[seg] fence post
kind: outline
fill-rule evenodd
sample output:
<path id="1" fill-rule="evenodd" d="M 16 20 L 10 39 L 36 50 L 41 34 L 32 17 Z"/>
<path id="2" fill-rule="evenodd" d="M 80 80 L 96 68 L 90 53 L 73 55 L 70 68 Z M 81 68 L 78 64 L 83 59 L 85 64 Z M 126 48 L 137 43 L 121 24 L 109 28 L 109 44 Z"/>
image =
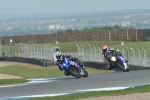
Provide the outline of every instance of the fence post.
<path id="1" fill-rule="evenodd" d="M 27 58 L 27 53 L 26 44 L 24 44 L 24 57 Z"/>
<path id="2" fill-rule="evenodd" d="M 96 56 L 96 48 L 93 44 L 94 50 L 94 63 L 96 60 L 95 61 Z"/>
<path id="3" fill-rule="evenodd" d="M 126 33 L 127 39 L 128 42 L 128 28 L 127 31 L 127 35 Z"/>
<path id="4" fill-rule="evenodd" d="M 90 47 L 90 51 L 89 55 L 90 55 L 89 59 L 91 62 L 92 55 L 91 57 L 92 53 L 91 55 L 92 51 L 90 44 L 88 46 Z"/>
<path id="5" fill-rule="evenodd" d="M 87 46 L 85 45 L 83 46 L 86 48 L 85 53 L 85 58 L 87 59 L 88 58 L 87 55 Z"/>
<path id="6" fill-rule="evenodd" d="M 100 47 L 97 45 L 99 53 L 98 54 L 98 58 L 99 60 L 98 61 L 100 62 Z"/>
<path id="7" fill-rule="evenodd" d="M 80 43 L 80 45 L 82 49 L 82 60 L 84 60 L 84 56 L 83 47 Z"/>
<path id="8" fill-rule="evenodd" d="M 135 62 L 134 61 L 134 50 L 131 46 L 130 50 L 132 50 L 132 60 L 133 66 Z M 131 56 L 131 55 L 130 54 L 130 56 Z"/>
<path id="9" fill-rule="evenodd" d="M 30 53 L 29 55 L 29 49 L 30 49 L 28 44 L 26 44 L 27 46 L 27 57 L 29 58 Z"/>
<path id="10" fill-rule="evenodd" d="M 137 48 L 139 56 L 138 54 L 138 61 L 139 65 L 138 63 L 139 67 L 141 65 L 140 54 L 140 49 Z"/>
<path id="11" fill-rule="evenodd" d="M 137 40 L 137 28 L 136 30 L 136 42 Z"/>
<path id="12" fill-rule="evenodd" d="M 17 53 L 18 49 L 17 48 L 17 44 L 15 43 L 16 48 L 14 52 L 15 52 L 15 55 L 14 56 L 18 57 Z"/>
<path id="13" fill-rule="evenodd" d="M 109 31 L 109 41 L 111 41 L 111 37 L 110 30 Z"/>
<path id="14" fill-rule="evenodd" d="M 76 45 L 78 49 L 77 48 L 78 53 L 77 57 L 79 57 L 79 52 L 80 54 L 79 50 L 80 52 L 80 48 L 78 44 L 76 44 Z"/>
<path id="15" fill-rule="evenodd" d="M 144 57 L 143 66 L 146 67 L 146 53 L 145 49 L 142 48 L 144 55 Z"/>
<path id="16" fill-rule="evenodd" d="M 125 46 L 125 47 L 127 50 L 127 59 L 129 59 L 129 48 Z"/>
<path id="17" fill-rule="evenodd" d="M 78 49 L 77 51 L 81 50 L 80 49 L 78 44 L 75 45 L 79 48 Z"/>

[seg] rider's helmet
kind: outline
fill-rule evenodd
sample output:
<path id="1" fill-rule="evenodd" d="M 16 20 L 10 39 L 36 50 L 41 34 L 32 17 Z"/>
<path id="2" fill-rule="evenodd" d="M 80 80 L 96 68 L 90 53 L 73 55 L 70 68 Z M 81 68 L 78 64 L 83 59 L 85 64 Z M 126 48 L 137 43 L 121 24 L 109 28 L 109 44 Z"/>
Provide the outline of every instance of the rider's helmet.
<path id="1" fill-rule="evenodd" d="M 56 54 L 56 56 L 57 60 L 61 60 L 62 56 L 61 52 L 58 51 Z"/>
<path id="2" fill-rule="evenodd" d="M 108 50 L 108 46 L 107 45 L 103 45 L 102 48 L 103 52 L 107 52 Z"/>

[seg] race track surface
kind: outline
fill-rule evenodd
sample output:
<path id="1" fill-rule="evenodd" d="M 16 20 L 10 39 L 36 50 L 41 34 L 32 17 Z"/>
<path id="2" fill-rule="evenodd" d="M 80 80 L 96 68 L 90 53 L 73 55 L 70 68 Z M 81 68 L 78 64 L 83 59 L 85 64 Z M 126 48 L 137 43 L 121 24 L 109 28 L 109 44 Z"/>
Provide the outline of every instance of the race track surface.
<path id="1" fill-rule="evenodd" d="M 17 97 L 24 96 L 43 95 L 48 94 L 52 94 L 65 93 L 72 92 L 80 90 L 98 89 L 107 88 L 127 87 L 135 86 L 136 85 L 149 84 L 150 82 L 150 70 L 138 70 L 136 71 L 124 72 L 120 71 L 108 73 L 96 74 L 89 75 L 87 78 L 83 78 L 77 79 L 71 76 L 60 77 L 54 78 L 29 79 L 32 80 L 32 81 L 28 83 L 16 85 L 8 86 L 0 86 L 0 99 Z"/>

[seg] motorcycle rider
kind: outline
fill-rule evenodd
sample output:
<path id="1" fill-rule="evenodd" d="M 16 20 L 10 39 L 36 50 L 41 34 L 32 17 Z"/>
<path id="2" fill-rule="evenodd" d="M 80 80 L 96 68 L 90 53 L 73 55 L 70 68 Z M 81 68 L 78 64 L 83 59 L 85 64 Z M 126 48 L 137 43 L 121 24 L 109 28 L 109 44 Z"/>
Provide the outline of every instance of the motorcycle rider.
<path id="1" fill-rule="evenodd" d="M 58 51 L 56 54 L 56 58 L 57 60 L 56 64 L 58 65 L 59 70 L 63 71 L 62 70 L 62 67 L 59 65 L 64 62 L 65 58 L 66 58 L 72 61 L 77 62 L 78 62 L 81 67 L 84 68 L 83 64 L 75 57 L 73 57 L 70 55 L 64 55 L 60 53 L 62 52 Z M 64 73 L 66 76 L 71 75 L 66 71 L 64 71 Z M 80 69 L 79 68 L 79 70 L 80 70 Z"/>
<path id="2" fill-rule="evenodd" d="M 102 55 L 104 59 L 103 58 L 104 62 L 106 62 L 108 64 L 107 69 L 111 70 L 112 68 L 112 66 L 110 62 L 108 61 L 107 57 L 110 53 L 111 55 L 111 52 L 115 52 L 122 56 L 123 57 L 121 53 L 116 49 L 112 49 L 108 48 L 108 46 L 107 45 L 103 45 L 102 48 L 103 52 Z M 128 60 L 124 60 L 127 62 L 128 62 Z"/>
<path id="3" fill-rule="evenodd" d="M 83 64 L 75 57 L 70 56 L 72 55 L 63 55 L 59 50 L 56 54 L 57 64 L 59 68 L 59 70 L 62 70 L 61 65 L 60 67 L 58 63 L 63 63 L 65 57 L 66 58 L 67 58 L 72 61 L 77 62 L 79 63 L 82 68 L 83 66 Z"/>
<path id="4" fill-rule="evenodd" d="M 61 69 L 62 71 L 61 65 L 60 67 L 59 63 L 63 63 L 64 59 L 64 57 L 59 50 L 57 53 L 56 51 L 56 56 L 57 62 L 56 60 L 56 65 L 58 65 L 60 71 Z"/>

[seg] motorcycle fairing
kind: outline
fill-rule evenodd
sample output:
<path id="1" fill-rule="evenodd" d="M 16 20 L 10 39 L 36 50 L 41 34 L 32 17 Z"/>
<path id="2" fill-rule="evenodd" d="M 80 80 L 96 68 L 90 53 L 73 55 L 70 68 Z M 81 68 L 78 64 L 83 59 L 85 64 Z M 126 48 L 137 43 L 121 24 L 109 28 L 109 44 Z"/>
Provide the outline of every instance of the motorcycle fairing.
<path id="1" fill-rule="evenodd" d="M 73 61 L 70 61 L 65 58 L 63 63 L 59 65 L 61 66 L 63 70 L 66 70 L 69 66 L 73 65 Z"/>
<path id="2" fill-rule="evenodd" d="M 126 63 L 124 58 L 123 57 L 118 55 L 117 58 L 119 60 L 124 64 L 125 68 L 126 70 L 127 68 L 127 63 Z"/>
<path id="3" fill-rule="evenodd" d="M 123 63 L 125 63 L 125 59 L 121 56 L 118 55 L 117 58 L 119 60 Z"/>
<path id="4" fill-rule="evenodd" d="M 84 75 L 84 72 L 82 68 L 78 63 L 77 65 L 78 70 L 80 74 L 80 75 Z"/>

